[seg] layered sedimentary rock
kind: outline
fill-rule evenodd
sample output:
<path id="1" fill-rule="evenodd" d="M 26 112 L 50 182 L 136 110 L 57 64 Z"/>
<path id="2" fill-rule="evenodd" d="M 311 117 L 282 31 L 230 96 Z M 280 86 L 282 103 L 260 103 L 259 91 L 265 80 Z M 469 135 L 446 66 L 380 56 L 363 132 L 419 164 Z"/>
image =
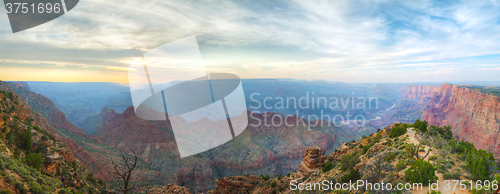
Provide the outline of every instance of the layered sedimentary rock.
<path id="1" fill-rule="evenodd" d="M 432 125 L 441 126 L 450 125 L 454 133 L 461 138 L 473 143 L 478 148 L 492 151 L 497 157 L 500 152 L 500 102 L 498 97 L 490 94 L 483 93 L 478 90 L 454 85 L 444 84 L 440 88 L 436 93 L 426 104 L 426 109 L 421 120 L 427 120 Z"/>
<path id="2" fill-rule="evenodd" d="M 298 171 L 299 176 L 304 176 L 309 175 L 320 170 L 323 167 L 326 156 L 323 156 L 323 151 L 321 147 L 317 146 L 309 146 L 304 154 L 304 158 L 300 165 L 299 166 L 299 173 Z"/>
<path id="3" fill-rule="evenodd" d="M 402 94 L 403 98 L 414 99 L 419 101 L 422 100 L 427 100 L 431 98 L 439 89 L 439 87 L 431 86 L 420 86 L 417 85 L 413 86 L 406 86 L 403 90 Z"/>

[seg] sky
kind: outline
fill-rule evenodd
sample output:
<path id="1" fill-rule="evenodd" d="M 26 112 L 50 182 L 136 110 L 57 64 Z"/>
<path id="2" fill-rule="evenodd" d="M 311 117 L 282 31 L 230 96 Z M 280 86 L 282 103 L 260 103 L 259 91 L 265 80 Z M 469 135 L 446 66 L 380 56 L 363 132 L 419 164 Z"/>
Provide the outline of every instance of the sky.
<path id="1" fill-rule="evenodd" d="M 500 0 L 480 1 L 390 1 L 383 0 L 363 1 L 256 1 L 183 1 L 81 0 L 72 11 L 48 23 L 17 33 L 12 33 L 5 8 L 0 10 L 0 80 L 15 81 L 100 82 L 127 82 L 130 62 L 145 52 L 173 41 L 195 35 L 206 71 L 232 73 L 244 79 L 259 78 L 270 78 L 321 79 L 330 81 L 383 83 L 475 81 L 500 81 Z"/>

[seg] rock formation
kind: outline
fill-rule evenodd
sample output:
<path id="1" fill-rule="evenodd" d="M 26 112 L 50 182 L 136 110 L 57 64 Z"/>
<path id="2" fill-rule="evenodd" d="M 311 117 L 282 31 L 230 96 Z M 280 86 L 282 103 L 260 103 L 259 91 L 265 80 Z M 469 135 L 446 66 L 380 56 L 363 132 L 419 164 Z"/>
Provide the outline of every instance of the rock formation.
<path id="1" fill-rule="evenodd" d="M 321 147 L 315 146 L 309 146 L 304 154 L 304 158 L 299 167 L 299 170 L 298 175 L 300 176 L 304 176 L 309 175 L 320 170 L 321 170 L 324 164 L 325 156 L 323 156 L 323 151 Z"/>
<path id="2" fill-rule="evenodd" d="M 240 193 L 246 193 L 251 190 L 261 182 L 262 180 L 261 178 L 254 176 L 236 176 L 232 177 L 225 177 L 218 180 L 216 186 L 214 190 L 207 193 L 215 194 L 219 194 Z"/>
<path id="3" fill-rule="evenodd" d="M 168 184 L 162 188 L 155 188 L 151 189 L 148 193 L 153 194 L 190 194 L 192 193 L 190 189 L 182 186 Z"/>

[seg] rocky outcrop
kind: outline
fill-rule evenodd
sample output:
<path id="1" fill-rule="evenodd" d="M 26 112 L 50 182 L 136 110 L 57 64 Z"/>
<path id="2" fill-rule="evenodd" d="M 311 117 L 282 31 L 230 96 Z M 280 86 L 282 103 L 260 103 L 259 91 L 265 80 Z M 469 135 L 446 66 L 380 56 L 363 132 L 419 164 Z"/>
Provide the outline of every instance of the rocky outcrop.
<path id="1" fill-rule="evenodd" d="M 342 143 L 340 147 L 334 152 L 332 152 L 328 157 L 330 162 L 331 161 L 340 160 L 340 159 L 343 155 L 347 154 L 347 152 L 351 150 L 351 147 L 346 144 L 347 143 Z"/>
<path id="2" fill-rule="evenodd" d="M 315 146 L 309 146 L 304 154 L 304 158 L 299 167 L 298 175 L 301 177 L 306 176 L 318 171 L 323 167 L 326 156 L 323 156 L 323 151 L 321 147 Z"/>
<path id="3" fill-rule="evenodd" d="M 192 193 L 190 189 L 182 186 L 168 184 L 162 188 L 154 188 L 152 189 L 147 193 L 152 194 L 190 194 Z"/>
<path id="4" fill-rule="evenodd" d="M 426 104 L 426 109 L 421 120 L 426 120 L 432 125 L 441 126 L 450 125 L 454 133 L 461 138 L 472 143 L 478 148 L 489 150 L 497 156 L 500 154 L 500 102 L 498 97 L 493 95 L 480 92 L 480 90 L 455 85 L 443 84 L 436 93 Z"/>
<path id="5" fill-rule="evenodd" d="M 214 194 L 220 194 L 241 193 L 247 193 L 255 188 L 262 180 L 261 178 L 254 176 L 235 176 L 233 177 L 225 177 L 218 180 L 216 186 L 214 190 L 209 192 L 209 193 Z"/>

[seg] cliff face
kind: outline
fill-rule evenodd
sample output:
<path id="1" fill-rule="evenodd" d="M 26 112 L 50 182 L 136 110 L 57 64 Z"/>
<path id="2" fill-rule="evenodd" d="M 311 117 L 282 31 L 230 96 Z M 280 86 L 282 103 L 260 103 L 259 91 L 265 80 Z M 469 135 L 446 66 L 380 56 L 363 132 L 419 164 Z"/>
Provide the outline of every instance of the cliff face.
<path id="1" fill-rule="evenodd" d="M 431 98 L 439 89 L 439 87 L 429 86 L 407 86 L 403 89 L 403 93 L 402 94 L 403 98 L 414 99 L 419 101 L 423 100 L 427 100 Z"/>
<path id="2" fill-rule="evenodd" d="M 427 120 L 430 124 L 438 126 L 450 125 L 454 131 L 453 132 L 460 137 L 472 143 L 479 148 L 492 151 L 493 153 L 500 154 L 500 101 L 498 97 L 490 94 L 481 93 L 480 91 L 454 85 L 443 84 L 436 93 L 426 104 L 426 109 L 421 120 Z"/>

